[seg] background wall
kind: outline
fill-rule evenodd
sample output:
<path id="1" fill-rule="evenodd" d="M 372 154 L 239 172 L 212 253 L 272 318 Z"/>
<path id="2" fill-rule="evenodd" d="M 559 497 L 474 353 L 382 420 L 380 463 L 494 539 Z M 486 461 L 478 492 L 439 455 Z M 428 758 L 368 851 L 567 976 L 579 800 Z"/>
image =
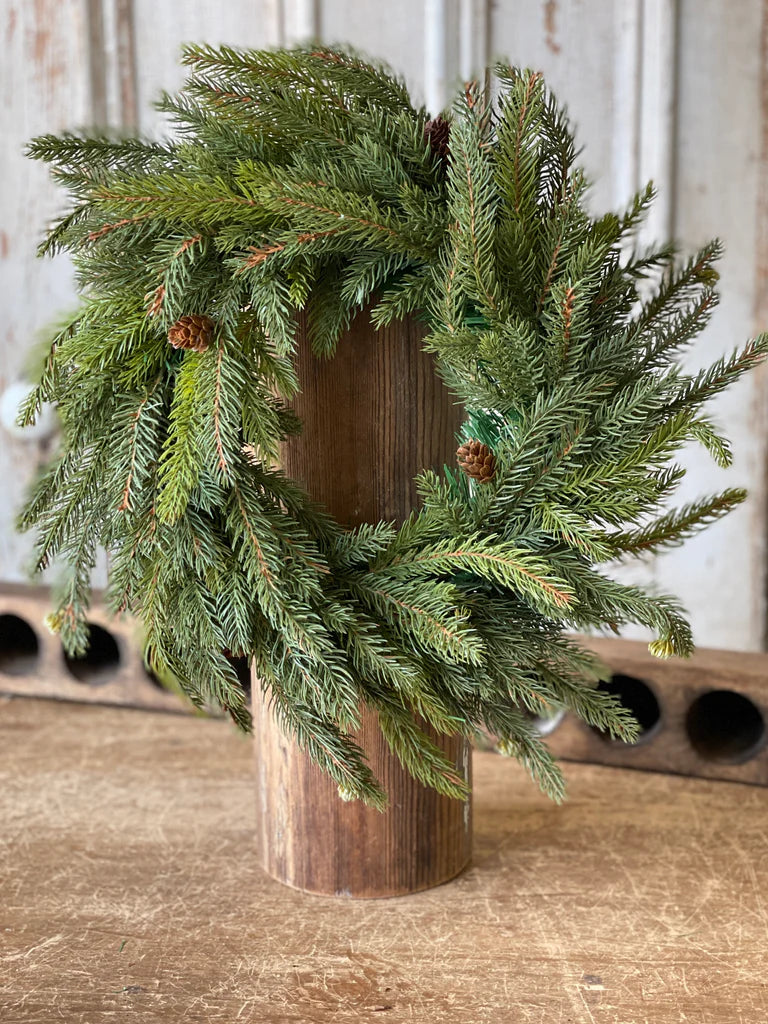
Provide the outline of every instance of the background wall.
<path id="1" fill-rule="evenodd" d="M 416 96 L 437 111 L 454 84 L 497 54 L 542 70 L 569 107 L 583 147 L 583 161 L 594 182 L 594 207 L 624 206 L 633 190 L 652 177 L 660 188 L 660 201 L 646 233 L 649 240 L 674 236 L 687 249 L 717 235 L 727 244 L 722 269 L 723 302 L 711 326 L 690 357 L 693 364 L 705 363 L 768 324 L 768 0 L 385 0 L 23 0 L 0 0 L 0 33 L 4 36 L 0 120 L 0 392 L 25 376 L 25 359 L 41 328 L 74 300 L 71 273 L 66 261 L 38 262 L 33 253 L 46 224 L 63 205 L 42 168 L 23 159 L 22 145 L 34 134 L 87 125 L 123 125 L 151 133 L 162 129 L 150 103 L 161 88 L 174 88 L 182 78 L 177 62 L 180 44 L 187 40 L 254 46 L 279 44 L 314 35 L 329 41 L 346 41 L 387 60 L 405 75 Z M 766 372 L 744 381 L 718 404 L 718 419 L 735 442 L 735 467 L 725 475 L 697 452 L 690 453 L 684 498 L 728 484 L 747 484 L 751 498 L 740 510 L 685 547 L 629 574 L 680 595 L 691 613 L 698 643 L 753 650 L 764 646 L 766 634 Z M 0 579 L 22 580 L 30 542 L 13 534 L 13 517 L 25 485 L 51 440 L 20 438 L 0 430 Z"/>

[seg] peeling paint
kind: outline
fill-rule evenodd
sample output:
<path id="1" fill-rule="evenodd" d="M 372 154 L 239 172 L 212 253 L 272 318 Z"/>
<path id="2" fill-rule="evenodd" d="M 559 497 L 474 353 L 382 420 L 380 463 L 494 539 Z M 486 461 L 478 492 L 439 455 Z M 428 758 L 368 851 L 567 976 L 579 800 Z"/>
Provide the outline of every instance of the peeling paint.
<path id="1" fill-rule="evenodd" d="M 6 44 L 10 44 L 14 38 L 18 20 L 18 14 L 16 8 L 12 8 L 7 11 L 5 38 Z"/>
<path id="2" fill-rule="evenodd" d="M 48 5 L 45 0 L 34 0 L 33 6 L 34 12 L 34 23 L 32 53 L 35 64 L 43 64 L 47 59 L 51 38 L 51 32 Z"/>
<path id="3" fill-rule="evenodd" d="M 557 0 L 545 0 L 544 9 L 545 42 L 548 48 L 553 53 L 558 55 L 561 51 L 561 45 L 556 41 L 557 31 L 557 26 L 558 4 Z"/>

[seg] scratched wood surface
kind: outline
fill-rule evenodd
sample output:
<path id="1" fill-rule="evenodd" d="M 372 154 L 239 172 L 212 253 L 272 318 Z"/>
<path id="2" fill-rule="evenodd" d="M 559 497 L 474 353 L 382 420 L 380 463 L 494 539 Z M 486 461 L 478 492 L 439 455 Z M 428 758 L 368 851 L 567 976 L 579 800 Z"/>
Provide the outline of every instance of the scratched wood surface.
<path id="1" fill-rule="evenodd" d="M 744 786 L 569 764 L 570 801 L 558 809 L 537 793 L 517 765 L 489 753 L 475 754 L 475 851 L 473 865 L 458 880 L 428 892 L 396 900 L 354 901 L 306 896 L 268 879 L 256 866 L 253 850 L 255 813 L 250 744 L 221 722 L 19 699 L 0 703 L 0 1018 L 4 1024 L 101 1024 L 108 1021 L 290 1024 L 380 1021 L 397 1024 L 763 1024 L 768 1017 L 765 953 L 768 942 L 768 809 L 765 791 Z"/>

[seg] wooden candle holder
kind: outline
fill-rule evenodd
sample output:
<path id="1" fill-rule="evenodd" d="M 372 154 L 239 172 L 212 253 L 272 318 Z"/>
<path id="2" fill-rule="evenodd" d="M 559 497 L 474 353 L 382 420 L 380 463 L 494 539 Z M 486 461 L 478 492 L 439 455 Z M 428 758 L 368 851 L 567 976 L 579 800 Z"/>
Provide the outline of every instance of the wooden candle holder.
<path id="1" fill-rule="evenodd" d="M 601 685 L 618 694 L 639 720 L 643 733 L 634 745 L 613 741 L 569 714 L 558 721 L 539 721 L 552 753 L 563 759 L 763 785 L 768 785 L 768 654 L 699 649 L 690 659 L 659 660 L 649 654 L 645 643 L 618 639 L 584 638 L 584 645 L 595 651 L 612 673 L 611 681 Z"/>
<path id="2" fill-rule="evenodd" d="M 364 311 L 342 337 L 332 361 L 314 357 L 301 319 L 296 363 L 301 389 L 293 406 L 304 424 L 303 433 L 283 446 L 282 467 L 342 523 L 351 527 L 364 522 L 403 521 L 419 503 L 413 477 L 422 469 L 454 462 L 461 413 L 437 376 L 433 359 L 420 347 L 424 329 L 411 319 L 374 332 Z M 471 804 L 442 796 L 408 776 L 383 740 L 374 713 L 363 712 L 361 729 L 354 736 L 389 795 L 391 805 L 385 814 L 339 798 L 336 785 L 281 733 L 267 704 L 255 697 L 254 708 L 259 818 L 257 833 L 262 865 L 272 876 L 289 885 L 319 894 L 373 897 L 401 895 L 434 886 L 455 876 L 468 864 L 471 852 Z M 470 750 L 463 737 L 433 737 L 469 782 Z"/>

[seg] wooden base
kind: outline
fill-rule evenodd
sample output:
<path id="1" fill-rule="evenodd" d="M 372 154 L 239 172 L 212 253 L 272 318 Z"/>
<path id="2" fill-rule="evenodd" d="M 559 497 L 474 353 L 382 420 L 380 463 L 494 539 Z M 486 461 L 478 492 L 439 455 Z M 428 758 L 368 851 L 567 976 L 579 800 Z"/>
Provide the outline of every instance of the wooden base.
<path id="1" fill-rule="evenodd" d="M 380 732 L 375 714 L 367 712 L 356 738 L 366 752 L 372 769 L 390 795 L 390 807 L 384 814 L 357 802 L 344 802 L 339 798 L 336 785 L 282 734 L 265 702 L 257 699 L 254 709 L 258 806 L 257 845 L 262 866 L 273 877 L 290 886 L 317 894 L 367 898 L 403 895 L 435 886 L 454 878 L 468 865 L 471 855 L 471 801 L 450 800 L 414 781 L 392 756 Z M 446 752 L 467 782 L 471 784 L 471 753 L 468 743 L 460 738 L 439 737 L 432 732 L 432 738 Z"/>
<path id="2" fill-rule="evenodd" d="M 423 327 L 411 319 L 374 332 L 364 312 L 343 336 L 332 361 L 314 357 L 302 322 L 296 360 L 301 391 L 293 404 L 305 427 L 301 435 L 284 445 L 281 459 L 284 472 L 296 479 L 344 525 L 404 520 L 418 503 L 414 478 L 421 470 L 455 461 L 456 433 L 462 415 L 436 374 L 434 360 L 422 351 Z M 284 739 L 267 709 L 258 705 L 260 686 L 254 682 L 256 767 L 260 809 L 259 842 L 261 860 L 269 874 L 289 885 L 316 893 L 370 897 L 401 895 L 439 884 L 457 875 L 470 860 L 471 816 L 469 804 L 443 797 L 422 786 L 402 769 L 383 739 L 374 713 L 364 712 L 362 730 L 356 738 L 390 798 L 390 808 L 383 814 L 358 803 L 342 803 L 336 785 L 315 768 L 294 744 Z M 469 749 L 464 740 L 433 736 L 465 776 L 469 776 Z"/>

